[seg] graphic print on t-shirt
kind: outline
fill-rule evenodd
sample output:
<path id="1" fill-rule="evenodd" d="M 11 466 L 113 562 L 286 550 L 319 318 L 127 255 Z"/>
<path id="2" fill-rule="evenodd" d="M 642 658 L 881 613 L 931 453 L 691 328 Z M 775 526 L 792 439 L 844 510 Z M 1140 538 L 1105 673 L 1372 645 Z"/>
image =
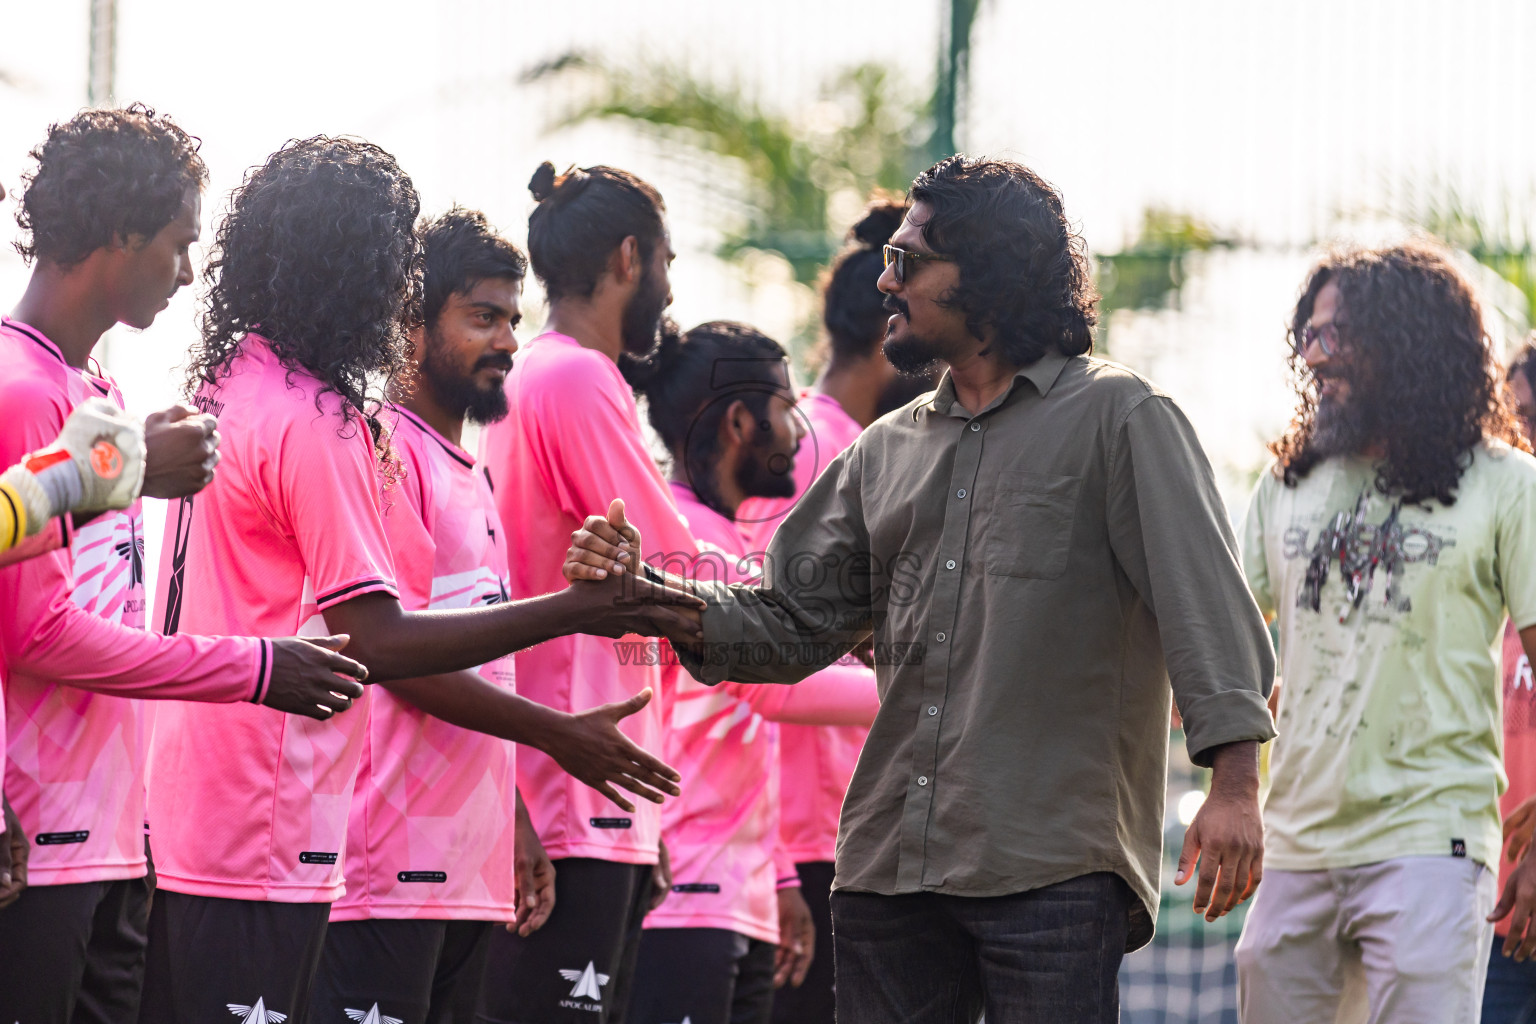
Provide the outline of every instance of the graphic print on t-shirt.
<path id="1" fill-rule="evenodd" d="M 1284 533 L 1285 556 L 1288 560 L 1306 556 L 1308 563 L 1305 579 L 1297 597 L 1297 607 L 1321 611 L 1322 593 L 1336 563 L 1345 587 L 1347 604 L 1339 607 L 1339 615 L 1347 617 L 1349 610 L 1360 607 L 1381 576 L 1383 585 L 1379 603 L 1383 608 L 1400 612 L 1412 611 L 1412 600 L 1401 593 L 1402 576 L 1407 565 L 1420 562 L 1436 565 L 1442 550 L 1456 542 L 1420 525 L 1405 527 L 1400 518 L 1402 503 L 1394 503 L 1385 518 L 1378 524 L 1368 522 L 1371 492 L 1362 490 L 1351 511 L 1338 511 L 1309 546 L 1310 529 L 1293 523 Z"/>

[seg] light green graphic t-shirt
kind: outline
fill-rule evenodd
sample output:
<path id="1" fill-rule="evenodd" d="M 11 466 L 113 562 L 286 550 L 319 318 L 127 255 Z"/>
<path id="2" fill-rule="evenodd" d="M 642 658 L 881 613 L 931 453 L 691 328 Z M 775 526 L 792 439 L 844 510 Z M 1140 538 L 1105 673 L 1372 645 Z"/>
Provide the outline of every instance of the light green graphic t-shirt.
<path id="1" fill-rule="evenodd" d="M 1506 608 L 1518 629 L 1536 624 L 1536 459 L 1494 441 L 1475 449 L 1451 504 L 1406 505 L 1375 490 L 1373 462 L 1359 457 L 1327 459 L 1291 489 L 1267 470 L 1254 493 L 1244 530 L 1244 568 L 1260 609 L 1278 615 L 1282 693 L 1265 815 L 1267 865 L 1283 870 L 1315 870 L 1359 865 L 1410 855 L 1466 856 L 1487 865 L 1496 863 L 1502 841 L 1497 799 L 1507 784 L 1501 768 L 1500 647 Z"/>

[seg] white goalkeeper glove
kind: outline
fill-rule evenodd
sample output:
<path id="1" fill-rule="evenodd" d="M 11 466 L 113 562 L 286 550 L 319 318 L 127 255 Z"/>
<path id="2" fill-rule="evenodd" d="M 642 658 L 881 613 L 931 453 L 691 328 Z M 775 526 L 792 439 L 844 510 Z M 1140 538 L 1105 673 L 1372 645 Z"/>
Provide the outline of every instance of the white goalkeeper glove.
<path id="1" fill-rule="evenodd" d="M 47 448 L 31 453 L 0 476 L 0 481 L 10 484 L 21 498 L 27 514 L 26 534 L 37 533 L 51 518 L 69 511 L 90 512 L 126 508 L 139 496 L 145 475 L 143 425 L 106 398 L 92 398 L 80 404 L 70 415 L 56 441 Z"/>

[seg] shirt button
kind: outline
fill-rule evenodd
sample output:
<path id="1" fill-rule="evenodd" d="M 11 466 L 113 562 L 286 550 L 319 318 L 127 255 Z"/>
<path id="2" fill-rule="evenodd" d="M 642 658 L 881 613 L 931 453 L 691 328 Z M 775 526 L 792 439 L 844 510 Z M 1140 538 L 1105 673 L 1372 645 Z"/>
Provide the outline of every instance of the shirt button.
<path id="1" fill-rule="evenodd" d="M 927 713 L 931 716 L 938 714 L 938 708 L 935 706 L 930 706 Z"/>
<path id="2" fill-rule="evenodd" d="M 921 776 L 917 779 L 919 786 L 926 786 L 928 783 L 928 778 L 925 776 Z"/>
<path id="3" fill-rule="evenodd" d="M 970 424 L 970 428 L 973 432 L 980 431 L 981 427 L 980 427 L 979 423 L 973 422 Z"/>
<path id="4" fill-rule="evenodd" d="M 957 497 L 961 499 L 965 498 L 967 493 L 965 489 L 962 488 L 957 491 Z"/>
<path id="5" fill-rule="evenodd" d="M 957 563 L 953 560 L 948 560 L 946 563 L 946 568 L 950 570 L 954 570 Z"/>
<path id="6" fill-rule="evenodd" d="M 936 635 L 936 640 L 939 642 L 944 642 L 946 638 L 946 634 L 943 632 L 938 632 Z"/>

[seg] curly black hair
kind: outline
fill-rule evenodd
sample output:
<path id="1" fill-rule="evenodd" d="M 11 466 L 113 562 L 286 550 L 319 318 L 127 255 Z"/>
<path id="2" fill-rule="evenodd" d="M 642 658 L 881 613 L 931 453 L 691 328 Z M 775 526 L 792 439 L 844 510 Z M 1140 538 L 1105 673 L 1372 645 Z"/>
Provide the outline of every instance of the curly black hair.
<path id="1" fill-rule="evenodd" d="M 188 393 L 227 374 L 246 333 L 260 333 L 285 365 L 307 371 L 341 399 L 345 424 L 360 415 L 368 424 L 382 460 L 389 452 L 378 420 L 367 412 L 391 385 L 409 386 L 410 366 L 406 331 L 419 314 L 422 256 L 414 226 L 421 206 L 413 183 L 387 151 L 357 139 L 319 136 L 287 143 L 261 166 L 251 170 L 233 196 L 210 253 L 201 341 L 194 347 L 187 382 Z"/>
<path id="2" fill-rule="evenodd" d="M 905 201 L 877 190 L 870 200 L 861 219 L 849 229 L 846 246 L 836 257 L 825 275 L 823 286 L 823 319 L 833 356 L 857 359 L 877 352 L 885 334 L 889 311 L 884 308 L 884 296 L 875 285 L 883 271 L 883 247 L 900 226 L 909 205 Z"/>
<path id="3" fill-rule="evenodd" d="M 1362 418 L 1378 432 L 1386 453 L 1377 465 L 1376 490 L 1411 504 L 1454 504 L 1456 488 L 1476 446 L 1489 438 L 1527 449 L 1503 386 L 1503 379 L 1472 288 L 1441 248 L 1424 240 L 1380 249 L 1343 248 L 1326 256 L 1309 273 L 1288 330 L 1298 407 L 1287 433 L 1270 447 L 1285 485 L 1293 487 L 1327 456 L 1314 443 L 1319 385 L 1295 343 L 1309 323 L 1318 293 L 1329 283 L 1336 284 L 1342 297 L 1335 324 L 1350 370 L 1350 401 L 1363 403 Z"/>
<path id="4" fill-rule="evenodd" d="M 933 251 L 953 257 L 959 269 L 959 283 L 945 303 L 964 312 L 970 333 L 981 338 L 990 327 L 1009 365 L 1028 366 L 1052 350 L 1070 357 L 1092 351 L 1097 299 L 1085 245 L 1064 214 L 1060 194 L 1030 169 L 1016 162 L 956 155 L 939 162 L 916 177 L 908 196 L 913 203 L 923 202 L 931 212 L 922 227 L 924 240 Z"/>
<path id="5" fill-rule="evenodd" d="M 26 238 L 14 247 L 26 262 L 40 260 L 68 269 L 116 239 L 151 238 L 177 217 L 189 188 L 204 189 L 208 179 L 207 169 L 199 154 L 200 140 L 181 129 L 169 118 L 137 102 L 123 109 L 95 109 L 81 112 L 67 122 L 50 125 L 46 140 L 29 153 L 38 166 L 25 176 L 16 219 Z"/>
<path id="6" fill-rule="evenodd" d="M 482 281 L 494 278 L 525 278 L 528 260 L 515 245 L 496 233 L 483 213 L 455 206 L 442 215 L 420 221 L 417 230 L 424 252 L 423 299 L 422 320 L 428 328 L 433 327 L 448 299 L 455 294 L 466 294 Z"/>

